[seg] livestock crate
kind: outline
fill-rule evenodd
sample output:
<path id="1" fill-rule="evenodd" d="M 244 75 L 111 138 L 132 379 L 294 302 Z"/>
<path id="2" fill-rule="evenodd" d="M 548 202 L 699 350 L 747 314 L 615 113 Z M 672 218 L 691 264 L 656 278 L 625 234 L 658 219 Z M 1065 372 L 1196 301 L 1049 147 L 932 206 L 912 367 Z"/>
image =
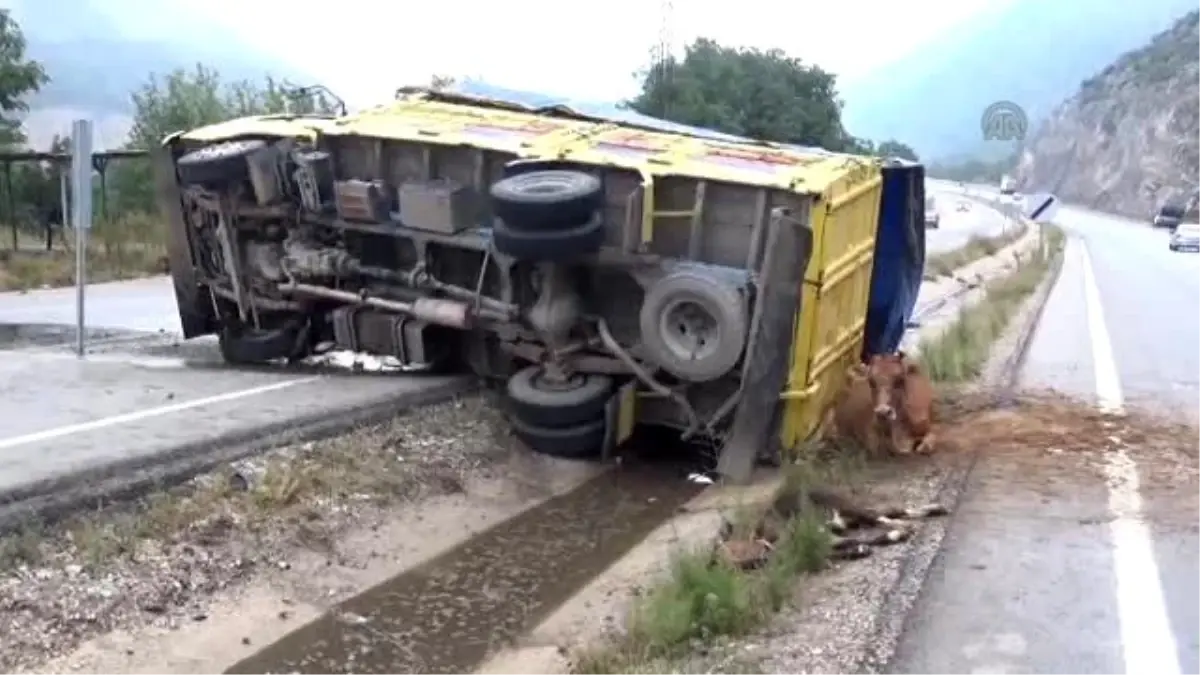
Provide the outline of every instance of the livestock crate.
<path id="1" fill-rule="evenodd" d="M 869 298 L 876 231 L 882 192 L 882 178 L 879 164 L 863 162 L 852 171 L 828 185 L 811 209 L 811 225 L 813 232 L 813 252 L 805 273 L 787 389 L 784 393 L 781 439 L 784 448 L 794 448 L 815 432 L 825 411 L 842 386 L 846 369 L 859 358 Z"/>

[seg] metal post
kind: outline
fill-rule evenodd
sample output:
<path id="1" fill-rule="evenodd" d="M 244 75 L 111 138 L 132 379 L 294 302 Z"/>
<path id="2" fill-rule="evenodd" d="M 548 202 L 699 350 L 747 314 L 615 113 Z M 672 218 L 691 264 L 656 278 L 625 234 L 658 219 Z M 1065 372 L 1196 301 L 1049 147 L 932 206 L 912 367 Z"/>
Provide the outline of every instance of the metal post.
<path id="1" fill-rule="evenodd" d="M 73 218 L 69 196 L 69 182 L 68 173 L 72 168 L 57 161 L 55 161 L 53 165 L 59 173 L 60 179 L 60 210 L 58 227 L 62 228 L 62 233 L 64 244 L 66 240 L 66 230 L 68 222 L 73 222 Z M 47 222 L 46 227 L 50 228 L 54 227 L 52 223 Z"/>
<path id="2" fill-rule="evenodd" d="M 77 356 L 83 358 L 85 349 L 85 305 L 87 242 L 88 232 L 92 223 L 92 189 L 91 180 L 93 168 L 92 155 L 92 123 L 88 120 L 75 120 L 72 125 L 71 144 L 71 162 L 73 195 L 74 201 L 72 214 L 76 237 L 77 338 L 76 343 Z"/>
<path id="3" fill-rule="evenodd" d="M 13 252 L 19 250 L 18 219 L 15 212 L 12 178 L 11 173 L 11 162 L 5 160 L 4 165 L 5 190 L 6 212 L 12 229 L 11 236 L 12 234 Z"/>

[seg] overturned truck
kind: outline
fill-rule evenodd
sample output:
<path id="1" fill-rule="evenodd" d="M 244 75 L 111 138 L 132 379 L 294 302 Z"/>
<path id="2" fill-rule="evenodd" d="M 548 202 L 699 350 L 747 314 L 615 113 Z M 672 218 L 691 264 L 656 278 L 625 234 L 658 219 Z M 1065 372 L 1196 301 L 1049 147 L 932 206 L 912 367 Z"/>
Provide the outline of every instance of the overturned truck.
<path id="1" fill-rule="evenodd" d="M 184 336 L 218 335 L 224 359 L 237 364 L 302 358 L 328 346 L 394 357 L 411 371 L 470 370 L 485 378 L 504 380 L 513 429 L 534 451 L 573 456 L 601 455 L 626 438 L 636 423 L 669 425 L 688 438 L 706 438 L 723 446 L 720 469 L 732 478 L 746 478 L 756 456 L 792 446 L 812 432 L 862 343 L 881 190 L 881 168 L 877 160 L 675 133 L 588 117 L 564 108 L 541 109 L 425 89 L 407 89 L 391 104 L 343 117 L 275 116 L 244 118 L 176 134 L 166 139 L 156 158 L 157 195 L 169 220 L 169 258 Z"/>

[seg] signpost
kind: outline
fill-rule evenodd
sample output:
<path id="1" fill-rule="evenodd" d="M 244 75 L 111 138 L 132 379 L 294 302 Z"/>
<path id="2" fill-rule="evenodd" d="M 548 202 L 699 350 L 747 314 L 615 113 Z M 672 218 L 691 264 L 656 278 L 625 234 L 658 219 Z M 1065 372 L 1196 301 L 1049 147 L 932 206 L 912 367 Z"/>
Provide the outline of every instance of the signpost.
<path id="1" fill-rule="evenodd" d="M 76 345 L 77 357 L 83 358 L 85 350 L 85 298 L 88 231 L 92 224 L 92 123 L 88 120 L 75 120 L 72 125 L 71 144 L 72 222 L 75 232 L 76 258 L 77 334 Z"/>

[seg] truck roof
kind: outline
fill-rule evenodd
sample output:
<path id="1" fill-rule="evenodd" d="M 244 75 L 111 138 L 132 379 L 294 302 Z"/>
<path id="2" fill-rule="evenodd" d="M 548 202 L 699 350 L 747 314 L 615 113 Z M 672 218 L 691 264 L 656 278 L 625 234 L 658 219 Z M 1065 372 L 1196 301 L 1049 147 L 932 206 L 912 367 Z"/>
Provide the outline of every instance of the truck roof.
<path id="1" fill-rule="evenodd" d="M 878 165 L 878 159 L 720 136 L 714 133 L 699 136 L 680 124 L 675 129 L 651 128 L 634 119 L 621 121 L 590 116 L 563 106 L 534 108 L 524 104 L 466 94 L 413 87 L 399 90 L 395 101 L 340 118 L 280 115 L 248 117 L 194 129 L 179 135 L 196 141 L 215 141 L 247 136 L 313 137 L 317 135 L 370 137 L 429 144 L 472 147 L 510 153 L 525 158 L 566 159 L 580 163 L 623 168 L 654 176 L 678 176 L 783 189 L 806 194 L 821 194 L 840 181 Z"/>

